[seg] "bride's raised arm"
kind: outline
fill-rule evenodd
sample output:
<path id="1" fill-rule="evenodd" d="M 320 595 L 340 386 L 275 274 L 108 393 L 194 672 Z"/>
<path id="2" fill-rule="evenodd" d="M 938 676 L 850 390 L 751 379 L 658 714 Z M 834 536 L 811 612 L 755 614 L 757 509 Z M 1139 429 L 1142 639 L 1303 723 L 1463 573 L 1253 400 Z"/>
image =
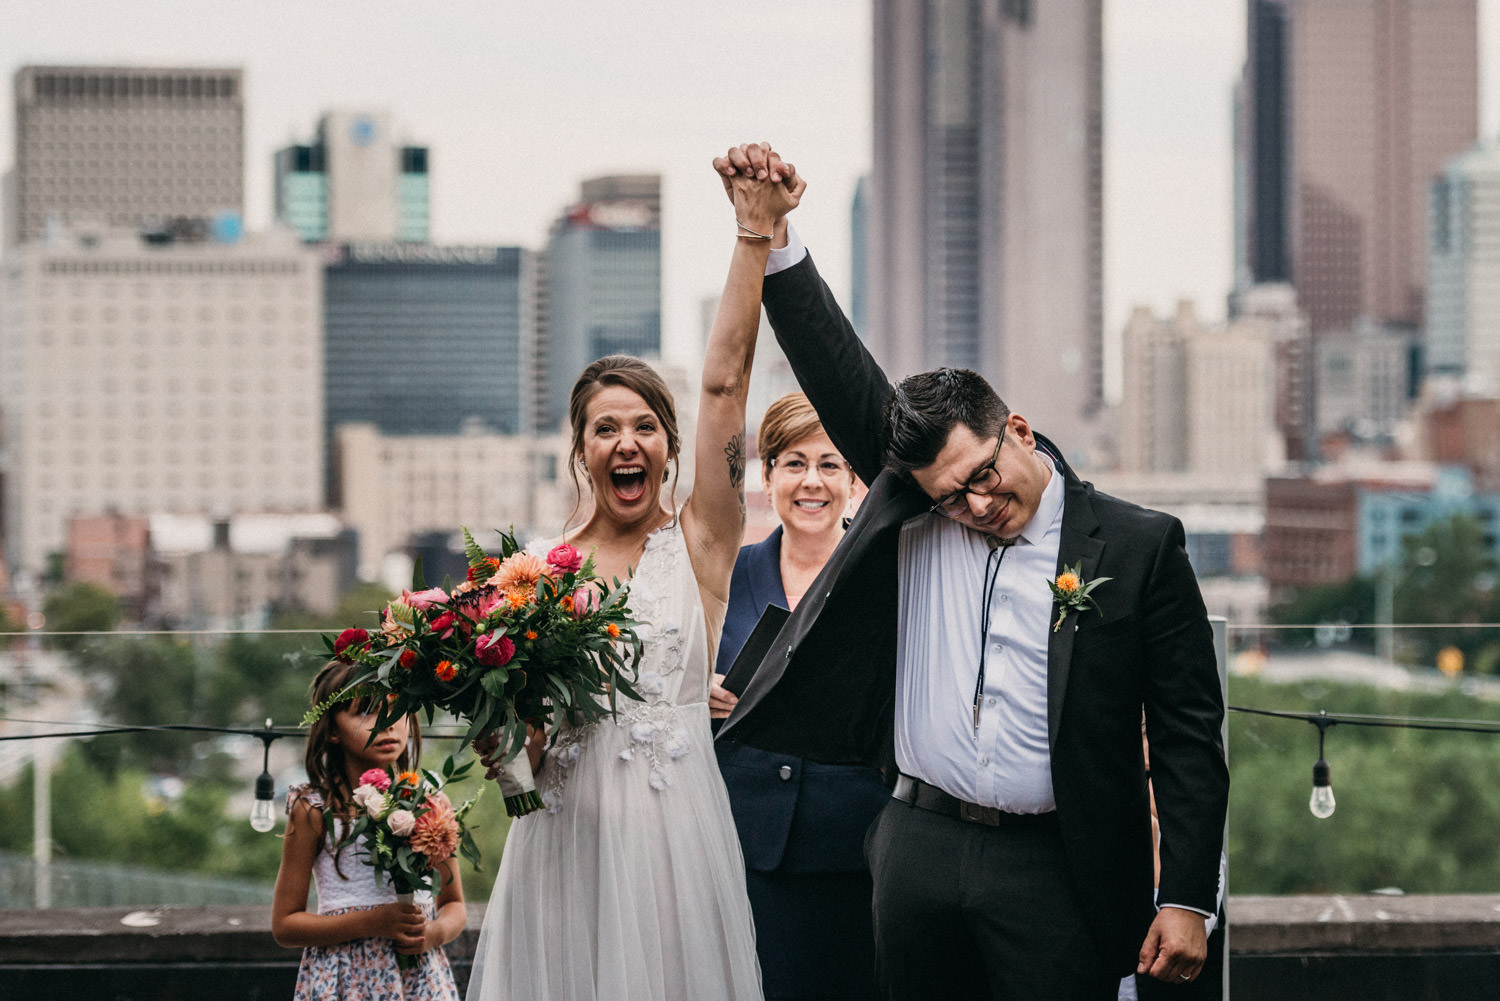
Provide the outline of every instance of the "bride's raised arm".
<path id="1" fill-rule="evenodd" d="M 773 232 L 779 220 L 797 206 L 805 186 L 799 174 L 787 182 L 738 177 L 725 181 L 734 205 L 737 235 L 728 275 L 705 352 L 696 439 L 694 487 L 683 513 L 683 530 L 701 588 L 721 601 L 727 600 L 729 582 L 744 528 L 746 455 L 745 412 L 751 366 L 760 315 L 761 289 Z"/>

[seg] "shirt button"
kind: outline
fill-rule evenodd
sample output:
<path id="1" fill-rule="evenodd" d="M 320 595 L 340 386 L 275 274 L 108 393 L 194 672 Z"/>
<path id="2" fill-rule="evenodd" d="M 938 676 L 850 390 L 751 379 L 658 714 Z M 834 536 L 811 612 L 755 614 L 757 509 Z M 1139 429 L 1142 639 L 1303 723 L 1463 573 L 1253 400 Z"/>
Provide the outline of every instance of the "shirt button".
<path id="1" fill-rule="evenodd" d="M 981 757 L 980 764 L 986 766 L 990 763 L 988 757 Z"/>
<path id="2" fill-rule="evenodd" d="M 1008 602 L 1008 594 L 1002 592 L 1000 596 L 1000 601 L 1003 603 Z"/>
<path id="3" fill-rule="evenodd" d="M 788 781 L 793 776 L 792 768 L 788 765 L 781 765 L 778 770 L 778 775 L 782 781 Z"/>
<path id="4" fill-rule="evenodd" d="M 986 704 L 992 707 L 996 705 L 997 701 L 995 697 L 989 697 Z"/>

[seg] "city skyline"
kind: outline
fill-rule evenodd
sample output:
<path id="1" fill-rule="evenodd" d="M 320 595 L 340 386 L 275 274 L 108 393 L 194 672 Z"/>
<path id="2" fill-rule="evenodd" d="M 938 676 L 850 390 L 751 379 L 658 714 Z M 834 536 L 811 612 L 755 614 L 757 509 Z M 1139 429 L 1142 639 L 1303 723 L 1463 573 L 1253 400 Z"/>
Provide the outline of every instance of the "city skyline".
<path id="1" fill-rule="evenodd" d="M 392 3 L 372 17 L 368 6 L 340 0 L 310 8 L 283 0 L 252 6 L 214 2 L 213 35 L 197 35 L 206 3 L 174 0 L 129 9 L 95 0 L 22 1 L 0 14 L 0 67 L 8 83 L 20 66 L 49 64 L 241 66 L 245 69 L 247 225 L 263 229 L 271 217 L 273 151 L 299 138 L 328 109 L 389 108 L 409 141 L 432 149 L 433 241 L 543 246 L 548 226 L 585 177 L 638 171 L 663 173 L 663 338 L 669 359 L 691 360 L 700 341 L 699 302 L 720 289 L 729 251 L 726 209 L 708 174 L 707 159 L 732 142 L 765 137 L 793 155 L 813 184 L 796 221 L 838 295 L 849 292 L 849 208 L 857 178 L 870 167 L 870 6 L 863 0 L 807 5 L 767 0 L 760 21 L 677 0 L 637 10 L 590 0 L 562 8 L 507 10 L 482 2 L 456 2 L 437 14 L 411 3 Z M 1113 1 L 1105 5 L 1105 340 L 1111 355 L 1134 304 L 1167 312 L 1178 298 L 1193 298 L 1207 321 L 1220 317 L 1232 277 L 1231 95 L 1244 59 L 1245 0 L 1160 0 L 1144 10 Z M 1499 0 L 1481 0 L 1481 136 L 1494 136 L 1500 112 L 1492 55 L 1500 32 Z M 13 103 L 0 102 L 4 168 L 14 157 Z M 736 69 L 755 58 L 755 73 Z"/>

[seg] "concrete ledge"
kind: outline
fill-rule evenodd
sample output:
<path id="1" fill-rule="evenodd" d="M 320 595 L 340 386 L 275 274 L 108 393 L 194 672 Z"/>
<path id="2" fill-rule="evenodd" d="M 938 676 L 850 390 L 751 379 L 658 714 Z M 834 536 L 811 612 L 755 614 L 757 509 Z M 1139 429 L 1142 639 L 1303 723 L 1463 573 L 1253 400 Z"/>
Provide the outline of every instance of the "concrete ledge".
<path id="1" fill-rule="evenodd" d="M 1372 1001 L 1493 997 L 1500 978 L 1500 895 L 1404 896 L 1232 897 L 1229 903 L 1230 995 L 1237 1001 L 1326 1001 L 1331 997 L 1356 997 Z M 31 1001 L 73 1001 L 78 998 L 131 1001 L 170 997 L 179 1001 L 220 1001 L 228 995 L 253 1001 L 290 997 L 301 950 L 279 948 L 271 938 L 268 906 L 228 907 L 0 910 L 0 998 L 24 997 Z M 484 910 L 483 904 L 470 904 L 466 932 L 446 949 L 462 991 L 465 985 Z"/>
<path id="2" fill-rule="evenodd" d="M 1352 952 L 1390 954 L 1447 952 L 1500 953 L 1500 895 L 1335 895 L 1270 897 L 1260 896 L 1231 897 L 1229 908 L 1230 956 L 1331 954 Z"/>
<path id="3" fill-rule="evenodd" d="M 89 908 L 36 910 L 0 910 L 0 966 L 36 963 L 180 963 L 240 961 L 253 962 L 290 962 L 294 967 L 300 958 L 300 950 L 283 948 L 271 938 L 269 906 L 216 906 L 177 908 Z M 466 961 L 471 957 L 484 911 L 484 904 L 469 904 L 465 933 L 446 948 L 451 960 Z"/>

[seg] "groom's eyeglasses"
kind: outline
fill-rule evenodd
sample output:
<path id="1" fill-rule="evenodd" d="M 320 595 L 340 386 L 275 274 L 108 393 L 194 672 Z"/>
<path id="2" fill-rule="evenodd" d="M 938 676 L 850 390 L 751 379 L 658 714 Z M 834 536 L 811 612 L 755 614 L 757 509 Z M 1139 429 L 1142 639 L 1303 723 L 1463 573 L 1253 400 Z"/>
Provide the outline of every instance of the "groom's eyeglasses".
<path id="1" fill-rule="evenodd" d="M 936 501 L 929 509 L 929 513 L 939 513 L 951 517 L 962 513 L 968 506 L 968 498 L 969 494 L 986 495 L 998 487 L 1001 478 L 997 468 L 998 458 L 1005 439 L 1003 427 L 993 455 L 988 464 L 973 474 L 964 486 Z"/>

